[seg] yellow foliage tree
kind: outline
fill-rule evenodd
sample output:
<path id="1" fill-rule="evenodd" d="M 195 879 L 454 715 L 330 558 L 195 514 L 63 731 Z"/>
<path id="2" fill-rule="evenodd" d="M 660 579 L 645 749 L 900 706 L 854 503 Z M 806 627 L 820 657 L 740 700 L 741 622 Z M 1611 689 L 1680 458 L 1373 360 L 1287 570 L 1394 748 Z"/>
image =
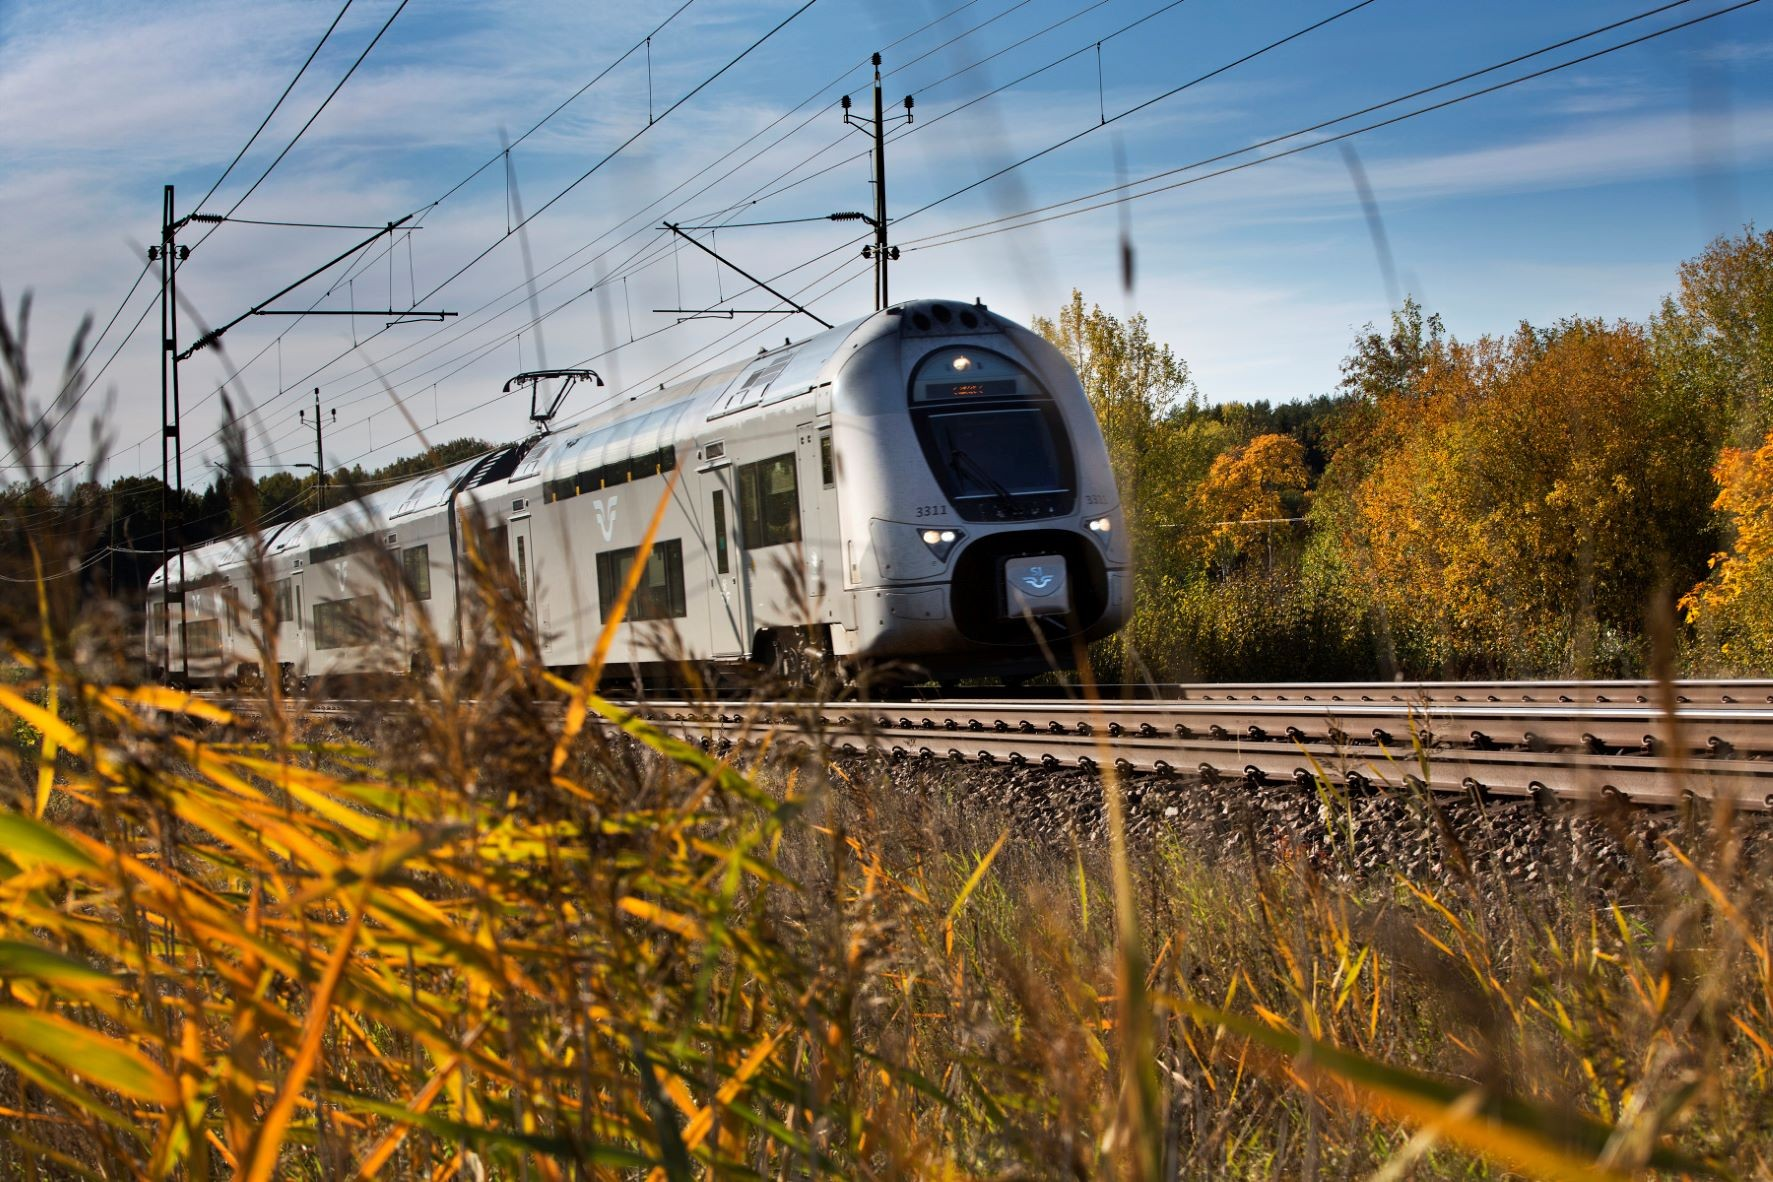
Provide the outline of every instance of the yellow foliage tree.
<path id="1" fill-rule="evenodd" d="M 1715 432 L 1678 393 L 1660 382 L 1648 339 L 1638 326 L 1577 320 L 1540 331 L 1525 325 L 1509 337 L 1440 346 L 1407 395 L 1382 399 L 1378 426 L 1396 441 L 1353 489 L 1354 569 L 1397 626 L 1412 633 L 1428 662 L 1521 672 L 1592 671 L 1597 645 L 1624 646 L 1641 633 L 1649 590 L 1669 571 L 1698 569 L 1707 551 L 1704 478 Z"/>
<path id="2" fill-rule="evenodd" d="M 1688 621 L 1713 634 L 1725 659 L 1737 667 L 1765 669 L 1773 655 L 1773 433 L 1755 450 L 1724 448 L 1712 474 L 1720 489 L 1712 507 L 1729 515 L 1735 531 L 1731 548 L 1712 557 L 1710 576 L 1687 592 L 1680 604 Z"/>
<path id="3" fill-rule="evenodd" d="M 1249 549 L 1274 536 L 1274 527 L 1299 506 L 1309 482 L 1304 449 L 1298 440 L 1283 434 L 1263 434 L 1218 456 L 1193 495 L 1193 509 L 1207 527 L 1199 542 L 1201 555 L 1226 570 Z"/>

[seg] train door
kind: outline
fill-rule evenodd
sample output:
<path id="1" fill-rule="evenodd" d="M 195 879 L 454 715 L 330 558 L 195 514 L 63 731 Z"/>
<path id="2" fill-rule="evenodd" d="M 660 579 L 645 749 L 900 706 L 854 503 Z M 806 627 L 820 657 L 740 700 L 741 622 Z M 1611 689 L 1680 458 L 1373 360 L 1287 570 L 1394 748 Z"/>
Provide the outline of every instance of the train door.
<path id="1" fill-rule="evenodd" d="M 294 562 L 292 573 L 288 581 L 290 585 L 290 629 L 284 633 L 286 648 L 283 658 L 290 666 L 295 679 L 300 680 L 309 676 L 311 663 L 309 649 L 310 632 L 306 605 L 309 598 L 305 593 L 306 574 L 304 561 L 298 557 Z"/>
<path id="2" fill-rule="evenodd" d="M 701 503 L 698 510 L 703 516 L 703 534 L 709 539 L 707 608 L 709 620 L 710 657 L 721 658 L 749 656 L 748 640 L 752 632 L 746 584 L 742 574 L 742 552 L 735 530 L 737 519 L 731 465 L 724 464 L 705 472 L 706 479 L 701 482 Z"/>
<path id="3" fill-rule="evenodd" d="M 508 529 L 510 559 L 522 599 L 534 619 L 536 597 L 534 563 L 534 551 L 530 517 L 527 512 L 510 519 Z"/>
<path id="4" fill-rule="evenodd" d="M 796 429 L 797 454 L 802 515 L 802 539 L 806 595 L 813 619 L 822 620 L 831 582 L 841 586 L 842 572 L 836 565 L 839 553 L 834 463 L 831 448 L 830 427 L 828 417 L 824 423 L 810 422 L 799 424 Z"/>

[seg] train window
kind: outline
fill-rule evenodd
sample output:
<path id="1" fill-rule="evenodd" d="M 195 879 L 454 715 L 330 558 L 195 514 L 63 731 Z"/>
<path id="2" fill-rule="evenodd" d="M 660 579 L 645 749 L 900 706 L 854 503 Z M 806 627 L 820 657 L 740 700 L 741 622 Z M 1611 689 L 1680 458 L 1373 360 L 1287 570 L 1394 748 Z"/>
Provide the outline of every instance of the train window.
<path id="1" fill-rule="evenodd" d="M 647 453 L 580 470 L 576 474 L 547 481 L 544 487 L 544 496 L 550 502 L 598 491 L 604 488 L 668 473 L 676 467 L 677 458 L 674 446 L 668 445 Z"/>
<path id="2" fill-rule="evenodd" d="M 1063 418 L 1050 396 L 1028 372 L 1004 356 L 975 348 L 952 347 L 935 351 L 918 364 L 911 383 L 911 418 L 927 462 L 962 520 L 1025 520 L 1070 513 L 1075 501 L 1075 469 Z"/>
<path id="3" fill-rule="evenodd" d="M 741 466 L 737 470 L 741 543 L 745 550 L 799 541 L 801 536 L 798 494 L 794 453 L 789 453 Z"/>
<path id="4" fill-rule="evenodd" d="M 374 639 L 377 604 L 374 596 L 365 596 L 357 598 L 320 602 L 313 606 L 314 640 L 315 648 L 321 650 L 366 645 Z"/>
<path id="5" fill-rule="evenodd" d="M 834 478 L 834 465 L 831 434 L 828 428 L 820 432 L 820 456 L 822 483 L 825 488 L 833 488 L 835 483 Z"/>
<path id="6" fill-rule="evenodd" d="M 728 548 L 728 535 L 726 515 L 725 492 L 721 489 L 715 489 L 712 494 L 713 523 L 717 571 L 721 574 L 730 573 L 730 564 Z"/>
<path id="7" fill-rule="evenodd" d="M 413 600 L 423 601 L 431 599 L 431 583 L 427 544 L 406 548 L 402 553 L 401 558 L 404 583 Z"/>
<path id="8" fill-rule="evenodd" d="M 528 581 L 528 571 L 526 555 L 526 539 L 520 534 L 516 539 L 516 568 L 520 591 L 526 598 L 529 592 Z"/>
<path id="9" fill-rule="evenodd" d="M 304 618 L 302 607 L 302 589 L 300 583 L 294 583 L 294 609 L 293 618 L 299 631 L 302 630 Z"/>
<path id="10" fill-rule="evenodd" d="M 188 659 L 205 660 L 219 658 L 222 654 L 220 622 L 217 618 L 189 622 L 183 625 L 182 641 L 184 653 Z"/>
<path id="11" fill-rule="evenodd" d="M 275 586 L 274 610 L 277 624 L 295 621 L 295 617 L 292 613 L 292 581 L 286 578 L 277 581 Z"/>
<path id="12" fill-rule="evenodd" d="M 364 534 L 309 549 L 309 565 L 315 565 L 342 557 L 356 552 L 375 548 L 375 538 Z"/>
<path id="13" fill-rule="evenodd" d="M 683 573 L 681 540 L 657 542 L 649 552 L 644 570 L 630 600 L 623 619 L 628 622 L 687 617 L 686 591 Z M 598 554 L 596 559 L 601 617 L 606 623 L 639 549 L 630 547 Z"/>

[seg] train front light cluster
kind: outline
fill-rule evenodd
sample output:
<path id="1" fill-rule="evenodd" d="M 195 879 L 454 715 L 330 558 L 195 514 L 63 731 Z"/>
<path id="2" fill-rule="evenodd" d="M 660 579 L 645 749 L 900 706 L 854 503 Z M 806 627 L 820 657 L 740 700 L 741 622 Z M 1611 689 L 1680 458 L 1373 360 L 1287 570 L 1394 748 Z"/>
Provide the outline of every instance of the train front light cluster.
<path id="1" fill-rule="evenodd" d="M 1086 522 L 1086 528 L 1093 532 L 1100 534 L 1108 534 L 1113 528 L 1112 518 L 1107 517 L 1100 517 Z"/>
<path id="2" fill-rule="evenodd" d="M 945 563 L 958 542 L 965 536 L 963 532 L 952 529 L 936 528 L 925 528 L 920 530 L 918 535 L 922 541 L 930 550 L 936 559 Z"/>

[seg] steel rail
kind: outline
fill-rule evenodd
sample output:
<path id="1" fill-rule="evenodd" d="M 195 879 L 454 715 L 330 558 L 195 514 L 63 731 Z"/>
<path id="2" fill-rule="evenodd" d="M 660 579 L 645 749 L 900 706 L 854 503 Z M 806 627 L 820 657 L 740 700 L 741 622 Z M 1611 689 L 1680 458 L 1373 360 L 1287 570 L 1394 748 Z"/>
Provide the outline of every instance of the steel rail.
<path id="1" fill-rule="evenodd" d="M 1698 799 L 1729 802 L 1735 807 L 1759 811 L 1773 808 L 1773 762 L 1737 759 L 1691 759 L 1674 756 L 1511 751 L 1433 750 L 1383 744 L 1361 747 L 1322 742 L 1284 742 L 1041 732 L 882 730 L 865 718 L 819 716 L 807 711 L 797 720 L 778 715 L 691 717 L 652 716 L 653 726 L 718 751 L 760 743 L 767 732 L 777 744 L 785 737 L 827 752 L 854 756 L 871 751 L 889 758 L 1095 770 L 1109 763 L 1122 773 L 1188 774 L 1210 781 L 1237 779 L 1258 783 L 1292 780 L 1304 787 L 1325 786 L 1352 793 L 1377 789 L 1555 800 L 1672 805 Z"/>
<path id="2" fill-rule="evenodd" d="M 1664 683 L 1647 680 L 1560 680 L 1556 681 L 1371 681 L 1271 683 L 1156 683 L 1144 685 L 1106 685 L 1098 687 L 1098 697 L 1129 700 L 1342 702 L 1359 701 L 1404 703 L 1441 702 L 1656 704 L 1661 700 Z M 1773 704 L 1773 679 L 1685 679 L 1667 683 L 1678 704 Z M 979 700 L 1076 699 L 1082 695 L 1077 686 L 1033 686 L 1010 693 L 996 688 L 960 688 L 929 695 L 943 700 Z"/>
<path id="3" fill-rule="evenodd" d="M 1493 704 L 1252 701 L 1230 702 L 1160 702 L 1118 699 L 1098 703 L 979 700 L 832 704 L 816 707 L 824 718 L 844 724 L 863 717 L 882 731 L 1107 733 L 1111 737 L 1320 742 L 1342 745 L 1365 743 L 1481 750 L 1512 748 L 1535 752 L 1571 750 L 1595 754 L 1696 753 L 1716 758 L 1773 754 L 1773 707 L 1680 706 L 1671 712 L 1640 705 Z M 686 703 L 653 703 L 649 709 L 687 718 L 703 717 L 726 708 Z M 801 707 L 790 702 L 755 703 L 749 708 L 787 717 Z"/>

